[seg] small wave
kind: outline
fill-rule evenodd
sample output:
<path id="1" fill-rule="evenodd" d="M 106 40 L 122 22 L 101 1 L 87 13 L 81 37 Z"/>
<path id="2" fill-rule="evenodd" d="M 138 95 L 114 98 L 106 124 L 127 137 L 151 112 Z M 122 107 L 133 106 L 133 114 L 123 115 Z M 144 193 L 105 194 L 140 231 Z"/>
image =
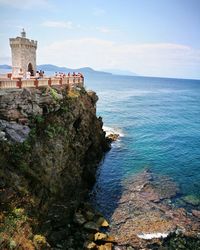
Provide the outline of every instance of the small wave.
<path id="1" fill-rule="evenodd" d="M 149 240 L 149 239 L 158 238 L 165 238 L 170 234 L 168 232 L 164 233 L 160 233 L 159 232 L 155 233 L 142 233 L 137 235 L 139 238 Z"/>
<path id="2" fill-rule="evenodd" d="M 113 128 L 112 126 L 112 128 L 107 126 L 103 126 L 103 130 L 106 132 L 106 136 L 108 136 L 110 134 L 119 134 L 120 137 L 124 137 L 124 133 L 123 133 L 122 129 L 118 128 Z"/>

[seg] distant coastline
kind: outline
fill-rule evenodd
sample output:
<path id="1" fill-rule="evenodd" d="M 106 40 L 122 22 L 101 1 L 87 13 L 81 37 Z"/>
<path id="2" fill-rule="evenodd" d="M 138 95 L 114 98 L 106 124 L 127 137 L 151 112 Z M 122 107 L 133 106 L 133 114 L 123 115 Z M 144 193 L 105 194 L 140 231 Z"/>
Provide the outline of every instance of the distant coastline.
<path id="1" fill-rule="evenodd" d="M 55 65 L 49 64 L 43 64 L 41 65 L 37 65 L 37 69 L 40 70 L 40 69 L 46 72 L 66 72 L 64 73 L 71 72 L 82 72 L 84 74 L 88 74 L 96 76 L 101 75 L 108 76 L 113 74 L 111 73 L 101 71 L 97 71 L 89 67 L 78 68 L 74 69 L 65 67 L 60 67 Z M 11 71 L 12 67 L 9 65 L 3 64 L 5 65 L 0 65 L 0 73 L 6 73 Z"/>
<path id="2" fill-rule="evenodd" d="M 132 72 L 128 71 L 109 69 L 111 70 L 105 70 L 101 71 L 95 70 L 90 67 L 86 67 L 78 68 L 74 69 L 74 68 L 61 67 L 56 65 L 50 64 L 44 64 L 40 65 L 37 65 L 37 70 L 41 70 L 40 69 L 46 72 L 65 72 L 63 73 L 72 72 L 81 72 L 85 75 L 100 76 L 108 76 L 117 75 L 134 76 L 138 76 L 138 75 Z M 4 64 L 2 65 L 0 65 L 0 74 L 10 72 L 12 68 L 10 65 Z"/>
<path id="3" fill-rule="evenodd" d="M 126 71 L 116 70 L 112 70 L 98 71 L 93 69 L 89 67 L 86 67 L 74 69 L 65 67 L 60 67 L 55 65 L 49 64 L 44 64 L 40 65 L 37 65 L 37 69 L 40 70 L 40 69 L 44 70 L 47 74 L 47 75 L 51 74 L 55 72 L 66 72 L 64 73 L 71 72 L 79 72 L 83 73 L 86 77 L 90 76 L 93 77 L 108 76 L 106 77 L 119 76 L 133 77 L 137 77 L 142 78 L 140 77 L 148 78 L 167 79 L 189 80 L 198 81 L 200 80 L 200 79 L 194 78 L 184 78 L 176 77 L 178 78 L 173 77 L 157 76 L 143 76 L 136 74 L 132 72 Z M 10 72 L 12 68 L 10 65 L 4 64 L 2 65 L 0 65 L 0 74 L 4 74 Z M 126 74 L 125 74 L 126 72 L 128 73 Z M 129 75 L 128 72 L 130 73 Z"/>

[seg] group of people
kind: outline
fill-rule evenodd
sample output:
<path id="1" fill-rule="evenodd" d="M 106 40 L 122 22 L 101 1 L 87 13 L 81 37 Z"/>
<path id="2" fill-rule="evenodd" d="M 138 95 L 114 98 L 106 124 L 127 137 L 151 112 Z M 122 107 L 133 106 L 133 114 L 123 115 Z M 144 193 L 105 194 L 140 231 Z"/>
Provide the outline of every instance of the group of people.
<path id="1" fill-rule="evenodd" d="M 55 72 L 54 76 L 60 78 L 62 78 L 68 76 L 68 77 L 73 76 L 78 76 L 83 78 L 83 74 L 81 73 L 74 73 L 76 72 L 70 73 L 70 72 L 66 75 L 65 73 L 59 72 Z"/>
<path id="2" fill-rule="evenodd" d="M 55 72 L 54 76 L 57 77 L 62 78 L 66 76 L 66 74 L 61 72 Z"/>
<path id="3" fill-rule="evenodd" d="M 18 78 L 27 79 L 31 79 L 31 77 L 38 79 L 43 78 L 44 74 L 44 70 L 43 72 L 42 70 L 36 71 L 35 77 L 34 74 L 33 70 L 29 71 L 26 71 L 24 74 L 23 71 L 20 67 L 20 69 L 18 74 Z"/>
<path id="4" fill-rule="evenodd" d="M 27 71 L 24 75 L 22 70 L 20 67 L 20 72 L 18 74 L 20 78 L 28 79 L 32 79 L 30 78 L 32 77 L 36 79 L 39 79 L 44 77 L 44 72 L 45 71 L 41 70 L 36 71 L 36 73 L 34 77 L 34 72 L 32 71 L 33 72 Z M 69 72 L 68 74 L 61 72 L 55 72 L 54 76 L 57 78 L 63 78 L 67 76 L 68 77 L 72 76 L 74 77 L 78 76 L 79 77 L 84 78 L 83 74 L 79 72 L 77 73 L 75 72 L 71 73 Z"/>

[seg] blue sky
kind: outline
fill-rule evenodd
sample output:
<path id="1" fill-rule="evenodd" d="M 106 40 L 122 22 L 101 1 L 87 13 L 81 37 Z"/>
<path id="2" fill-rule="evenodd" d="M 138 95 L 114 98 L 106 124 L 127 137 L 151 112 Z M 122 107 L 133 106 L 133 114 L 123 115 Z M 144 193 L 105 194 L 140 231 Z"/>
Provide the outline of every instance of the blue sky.
<path id="1" fill-rule="evenodd" d="M 27 33 L 27 37 L 38 41 L 37 60 L 37 64 L 49 63 L 74 68 L 78 67 L 89 66 L 97 70 L 108 69 L 117 69 L 133 71 L 140 75 L 188 78 L 200 78 L 200 0 L 108 0 L 68 0 L 64 1 L 58 0 L 30 0 L 26 1 L 16 0 L 0 0 L 0 64 L 11 64 L 11 55 L 8 40 L 9 37 L 15 37 L 19 34 L 22 27 L 24 27 Z"/>

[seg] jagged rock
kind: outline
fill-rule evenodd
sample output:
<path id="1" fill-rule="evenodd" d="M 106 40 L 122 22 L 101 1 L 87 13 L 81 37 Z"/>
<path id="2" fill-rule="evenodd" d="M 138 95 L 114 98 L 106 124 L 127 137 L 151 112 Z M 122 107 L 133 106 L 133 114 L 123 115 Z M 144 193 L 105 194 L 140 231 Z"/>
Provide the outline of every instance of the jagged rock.
<path id="1" fill-rule="evenodd" d="M 109 227 L 109 224 L 105 218 L 101 217 L 97 220 L 97 225 L 99 225 L 99 227 Z"/>
<path id="2" fill-rule="evenodd" d="M 109 243 L 117 243 L 114 237 L 112 236 L 107 236 L 107 238 L 103 240 L 104 242 Z"/>
<path id="3" fill-rule="evenodd" d="M 56 244 L 56 248 L 59 249 L 63 249 L 63 245 L 60 244 Z"/>
<path id="4" fill-rule="evenodd" d="M 6 136 L 6 133 L 0 130 L 0 141 L 2 140 L 4 140 L 2 141 L 7 140 L 5 136 Z"/>
<path id="5" fill-rule="evenodd" d="M 99 229 L 98 225 L 94 222 L 86 222 L 88 223 L 84 224 L 84 228 L 90 231 L 96 231 L 96 233 Z"/>
<path id="6" fill-rule="evenodd" d="M 47 242 L 45 237 L 41 235 L 34 235 L 33 242 L 37 250 L 38 249 L 44 249 L 44 248 L 46 249 L 50 249 L 49 246 L 48 242 Z"/>
<path id="7" fill-rule="evenodd" d="M 91 241 L 95 240 L 94 239 L 94 234 L 93 233 L 89 233 L 88 235 L 87 233 L 87 239 Z"/>
<path id="8" fill-rule="evenodd" d="M 16 124 L 14 124 L 11 126 L 6 128 L 6 134 L 9 139 L 16 142 L 20 142 L 20 143 L 26 140 L 26 138 L 27 138 L 30 131 L 30 128 L 27 126 L 20 125 Z"/>
<path id="9" fill-rule="evenodd" d="M 113 247 L 112 243 L 107 243 L 104 245 L 105 249 L 106 250 L 112 250 L 112 245 Z"/>
<path id="10" fill-rule="evenodd" d="M 51 243 L 56 245 L 56 243 L 60 242 L 66 239 L 66 234 L 65 230 L 58 230 L 60 231 L 55 231 L 51 232 L 51 234 L 49 236 L 49 240 Z"/>
<path id="11" fill-rule="evenodd" d="M 57 94 L 56 95 L 56 101 L 54 95 L 52 95 L 51 91 L 45 91 L 37 89 L 27 88 L 23 88 L 25 89 L 13 89 L 11 90 L 9 89 L 0 94 L 0 118 L 10 121 L 17 121 L 24 118 L 29 118 L 36 115 L 41 115 L 51 109 L 52 110 L 58 110 L 60 107 L 59 100 L 60 102 L 63 98 L 63 97 L 61 89 L 58 89 L 54 88 L 54 90 Z"/>
<path id="12" fill-rule="evenodd" d="M 120 135 L 118 134 L 117 134 L 111 133 L 113 134 L 109 134 L 107 137 L 110 142 L 114 142 L 114 141 L 118 140 Z"/>
<path id="13" fill-rule="evenodd" d="M 86 220 L 83 215 L 79 212 L 77 212 L 76 214 L 75 212 L 74 218 L 74 222 L 80 225 L 84 224 L 86 221 Z"/>
<path id="14" fill-rule="evenodd" d="M 107 238 L 107 234 L 98 232 L 94 235 L 94 240 L 97 241 L 105 240 Z"/>
<path id="15" fill-rule="evenodd" d="M 0 129 L 3 130 L 5 129 L 8 124 L 9 126 L 9 123 L 7 121 L 3 120 L 0 119 Z"/>
<path id="16" fill-rule="evenodd" d="M 0 129 L 3 130 L 4 130 L 5 136 L 7 138 L 11 140 L 11 141 L 18 142 L 22 143 L 21 142 L 25 141 L 29 134 L 30 130 L 30 128 L 28 126 L 19 124 L 15 122 L 9 122 L 4 120 L 0 120 Z"/>
<path id="17" fill-rule="evenodd" d="M 96 244 L 93 242 L 85 242 L 84 247 L 84 249 L 96 249 Z"/>
<path id="18" fill-rule="evenodd" d="M 98 100 L 98 97 L 94 91 L 88 91 L 88 95 L 90 96 L 92 103 L 95 107 L 96 109 L 96 104 Z"/>
<path id="19" fill-rule="evenodd" d="M 129 246 L 125 249 L 128 250 L 134 250 L 134 248 L 130 246 Z"/>
<path id="20" fill-rule="evenodd" d="M 112 244 L 110 243 L 106 243 L 106 244 L 98 246 L 98 250 L 112 250 Z"/>
<path id="21" fill-rule="evenodd" d="M 90 211 L 86 211 L 86 219 L 90 221 L 94 219 L 95 214 L 94 213 Z"/>

